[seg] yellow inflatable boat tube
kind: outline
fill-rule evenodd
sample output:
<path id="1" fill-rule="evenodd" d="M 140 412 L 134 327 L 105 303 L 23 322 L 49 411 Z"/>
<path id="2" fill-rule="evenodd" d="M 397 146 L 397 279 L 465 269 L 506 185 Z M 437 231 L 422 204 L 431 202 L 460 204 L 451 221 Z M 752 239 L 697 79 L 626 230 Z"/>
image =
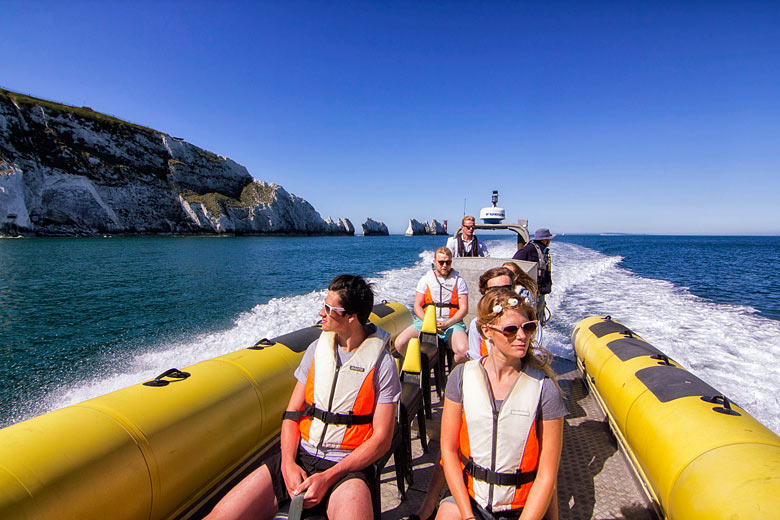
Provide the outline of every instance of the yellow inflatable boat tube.
<path id="1" fill-rule="evenodd" d="M 270 340 L 261 340 L 255 346 L 193 365 L 183 371 L 171 370 L 165 376 L 39 416 L 0 430 L 0 519 L 161 519 L 185 516 L 194 503 L 243 465 L 248 458 L 266 452 L 278 439 L 282 415 L 295 382 L 292 374 L 308 345 L 321 334 L 317 327 L 308 327 Z M 412 322 L 410 311 L 397 302 L 375 305 L 370 321 L 395 336 Z"/>
<path id="2" fill-rule="evenodd" d="M 581 321 L 572 332 L 572 342 L 585 379 L 606 413 L 613 430 L 649 494 L 663 516 L 675 520 L 780 519 L 780 438 L 719 392 L 689 372 L 623 325 L 609 317 L 590 317 Z"/>

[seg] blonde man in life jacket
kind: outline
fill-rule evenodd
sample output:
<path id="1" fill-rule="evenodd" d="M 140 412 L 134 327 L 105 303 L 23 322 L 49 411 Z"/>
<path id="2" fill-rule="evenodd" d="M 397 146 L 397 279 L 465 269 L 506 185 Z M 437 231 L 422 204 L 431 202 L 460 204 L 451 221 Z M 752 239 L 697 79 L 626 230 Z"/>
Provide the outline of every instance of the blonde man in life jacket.
<path id="1" fill-rule="evenodd" d="M 415 319 L 413 325 L 401 332 L 395 340 L 395 349 L 404 356 L 410 339 L 419 336 L 425 314 L 425 308 L 433 304 L 436 308 L 437 328 L 439 339 L 447 342 L 453 352 L 455 363 L 466 361 L 468 349 L 468 340 L 463 319 L 468 312 L 468 289 L 464 279 L 452 267 L 452 253 L 446 246 L 438 248 L 434 255 L 433 269 L 427 272 L 417 284 L 414 306 Z"/>
<path id="2" fill-rule="evenodd" d="M 282 421 L 280 452 L 244 479 L 221 500 L 207 519 L 271 519 L 280 505 L 292 496 L 304 493 L 304 509 L 313 508 L 313 513 L 331 518 L 362 520 L 373 517 L 371 489 L 375 471 L 373 464 L 390 449 L 401 387 L 395 363 L 388 350 L 389 334 L 367 322 L 373 306 L 373 294 L 369 285 L 360 276 L 340 275 L 332 280 L 319 315 L 322 320 L 322 335 L 310 344 L 295 374 L 297 381 Z"/>
<path id="3" fill-rule="evenodd" d="M 563 419 L 566 414 L 566 407 L 549 365 L 552 356 L 532 342 L 539 326 L 533 305 L 509 288 L 495 288 L 487 291 L 478 304 L 478 321 L 481 334 L 491 340 L 492 347 L 488 355 L 457 366 L 449 376 L 444 402 L 441 429 L 441 457 L 447 483 L 452 496 L 442 501 L 436 519 L 443 520 L 542 519 L 553 498 L 562 445 Z"/>
<path id="4" fill-rule="evenodd" d="M 448 238 L 446 245 L 455 257 L 485 257 L 489 256 L 487 248 L 484 243 L 480 242 L 474 233 L 475 221 L 475 216 L 464 216 L 462 220 L 462 224 L 455 236 Z"/>

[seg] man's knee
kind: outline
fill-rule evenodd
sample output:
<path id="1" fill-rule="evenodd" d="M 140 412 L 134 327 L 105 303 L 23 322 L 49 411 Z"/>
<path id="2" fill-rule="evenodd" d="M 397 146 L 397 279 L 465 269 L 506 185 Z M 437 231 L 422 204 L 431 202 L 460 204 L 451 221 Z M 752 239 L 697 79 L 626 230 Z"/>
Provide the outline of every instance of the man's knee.
<path id="1" fill-rule="evenodd" d="M 444 520 L 457 519 L 461 518 L 457 505 L 453 502 L 445 500 L 440 503 L 435 519 L 440 520 Z"/>
<path id="2" fill-rule="evenodd" d="M 460 355 L 465 355 L 468 351 L 468 337 L 464 332 L 460 331 L 454 331 L 451 340 L 451 347 L 454 353 Z"/>
<path id="3" fill-rule="evenodd" d="M 405 354 L 409 340 L 419 335 L 419 331 L 413 326 L 410 326 L 399 334 L 395 341 L 394 347 L 397 351 L 403 355 Z"/>
<path id="4" fill-rule="evenodd" d="M 225 495 L 206 518 L 210 520 L 238 518 L 243 516 L 265 518 L 273 514 L 278 508 L 277 501 L 274 490 L 272 476 L 267 465 L 262 465 L 247 476 Z"/>
<path id="5" fill-rule="evenodd" d="M 345 511 L 350 511 L 349 518 L 370 518 L 373 514 L 373 509 L 371 493 L 367 482 L 360 478 L 351 478 L 339 484 L 332 492 L 327 507 L 329 518 L 337 518 L 334 514 L 338 512 L 342 517 Z"/>
<path id="6" fill-rule="evenodd" d="M 465 362 L 468 358 L 468 337 L 463 331 L 455 331 L 451 337 L 450 346 L 452 350 L 455 363 Z"/>

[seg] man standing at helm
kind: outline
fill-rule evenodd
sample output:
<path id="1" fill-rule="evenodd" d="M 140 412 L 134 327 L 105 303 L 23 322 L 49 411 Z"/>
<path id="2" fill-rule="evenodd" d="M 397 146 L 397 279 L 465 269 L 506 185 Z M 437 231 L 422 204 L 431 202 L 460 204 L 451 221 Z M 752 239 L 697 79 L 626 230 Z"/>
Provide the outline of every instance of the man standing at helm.
<path id="1" fill-rule="evenodd" d="M 435 252 L 433 269 L 427 272 L 417 284 L 414 306 L 415 319 L 413 325 L 401 332 L 396 339 L 395 348 L 404 356 L 410 338 L 418 337 L 422 327 L 426 306 L 433 305 L 436 309 L 436 323 L 439 339 L 447 342 L 453 352 L 456 363 L 466 360 L 468 349 L 468 340 L 463 319 L 468 312 L 468 289 L 464 279 L 452 267 L 452 252 L 446 247 L 439 247 Z"/>
<path id="2" fill-rule="evenodd" d="M 465 216 L 462 220 L 462 225 L 459 231 L 452 237 L 448 238 L 446 245 L 455 257 L 484 257 L 489 256 L 488 251 L 484 243 L 480 242 L 474 233 L 475 220 L 475 216 Z"/>
<path id="3" fill-rule="evenodd" d="M 313 513 L 330 518 L 362 520 L 373 516 L 371 490 L 375 476 L 373 463 L 389 450 L 393 435 L 397 403 L 400 397 L 401 387 L 395 363 L 387 350 L 390 334 L 367 322 L 373 306 L 373 292 L 361 276 L 339 275 L 332 280 L 319 314 L 323 333 L 310 344 L 294 374 L 297 381 L 282 421 L 280 452 L 245 478 L 218 503 L 206 520 L 244 518 L 271 519 L 280 506 L 292 496 L 303 494 L 304 508 L 313 508 Z"/>
<path id="4" fill-rule="evenodd" d="M 529 261 L 538 263 L 537 284 L 538 282 L 538 294 L 536 302 L 538 318 L 543 325 L 547 320 L 545 313 L 546 304 L 545 301 L 545 296 L 551 292 L 552 285 L 551 268 L 551 262 L 549 250 L 549 246 L 550 242 L 556 235 L 550 233 L 550 230 L 546 228 L 541 228 L 536 230 L 532 239 L 521 249 L 514 254 L 513 259 Z"/>

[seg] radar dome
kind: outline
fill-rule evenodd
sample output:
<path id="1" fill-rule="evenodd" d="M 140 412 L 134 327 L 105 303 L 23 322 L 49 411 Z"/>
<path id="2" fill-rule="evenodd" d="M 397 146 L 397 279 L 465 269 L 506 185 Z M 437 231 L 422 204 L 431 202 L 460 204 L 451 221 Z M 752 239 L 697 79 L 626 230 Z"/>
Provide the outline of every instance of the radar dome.
<path id="1" fill-rule="evenodd" d="M 498 201 L 498 191 L 494 189 L 492 196 L 492 206 L 483 208 L 480 211 L 480 218 L 484 224 L 500 224 L 505 218 L 505 209 L 496 206 Z"/>

